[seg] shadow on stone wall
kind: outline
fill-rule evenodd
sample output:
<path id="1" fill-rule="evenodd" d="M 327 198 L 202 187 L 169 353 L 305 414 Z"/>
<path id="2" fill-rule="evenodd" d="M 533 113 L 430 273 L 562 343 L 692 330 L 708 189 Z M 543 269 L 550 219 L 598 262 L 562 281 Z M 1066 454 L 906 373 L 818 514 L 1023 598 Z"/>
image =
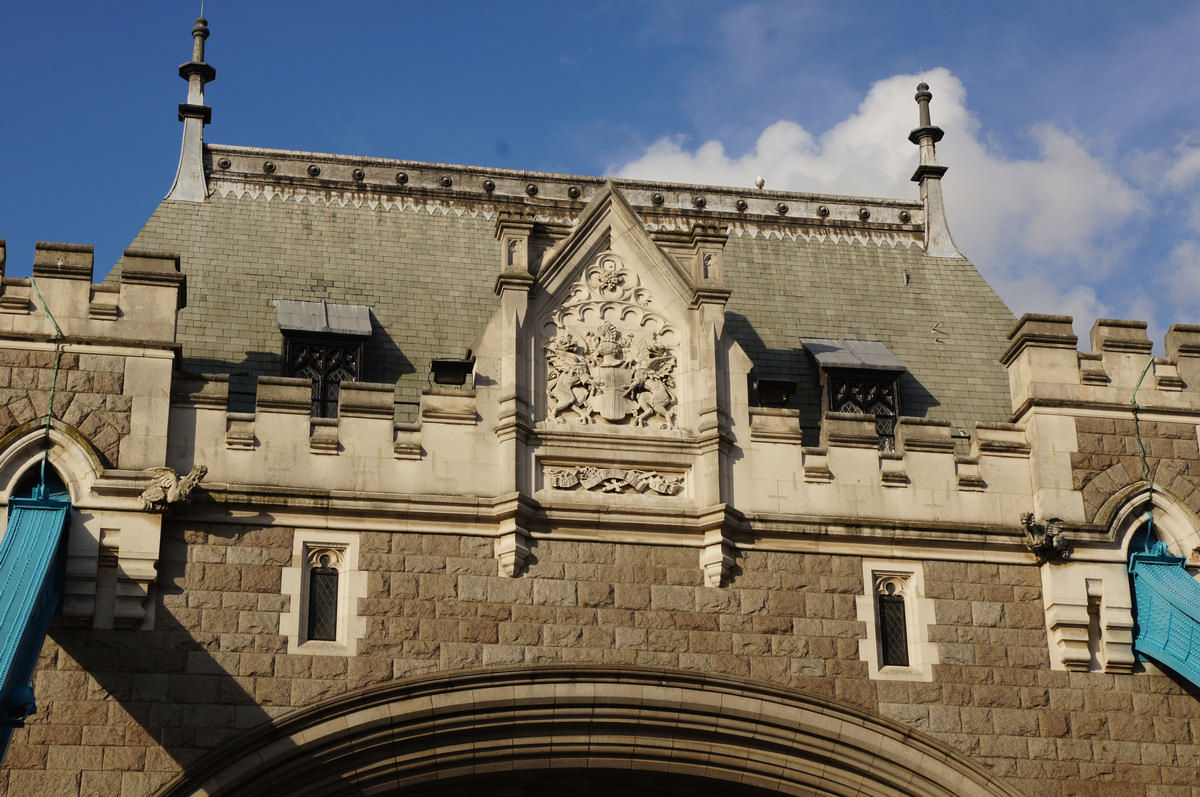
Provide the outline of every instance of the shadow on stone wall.
<path id="1" fill-rule="evenodd" d="M 280 536 L 279 546 L 263 546 L 260 562 L 207 568 L 205 558 L 223 562 L 228 546 L 189 546 L 187 542 L 196 532 L 184 532 L 175 524 L 165 524 L 154 630 L 101 630 L 69 627 L 56 620 L 43 650 L 34 684 L 40 709 L 14 737 L 14 754 L 8 762 L 8 794 L 52 794 L 47 788 L 61 786 L 71 793 L 150 794 L 204 754 L 247 731 L 267 724 L 291 705 L 290 679 L 275 680 L 276 663 L 286 651 L 286 638 L 279 634 L 279 617 L 289 601 L 280 591 L 281 559 L 290 559 L 290 529 L 265 530 Z M 241 526 L 213 527 L 231 537 L 247 533 Z M 24 778 L 36 785 L 34 791 L 21 791 Z M 218 536 L 211 528 L 203 536 Z"/>
<path id="2" fill-rule="evenodd" d="M 282 357 L 283 342 L 281 335 L 279 349 L 275 351 L 247 351 L 240 361 L 190 357 L 184 357 L 180 365 L 183 370 L 199 374 L 229 374 L 229 412 L 254 412 L 258 377 L 263 376 L 275 377 L 284 375 Z M 400 391 L 404 393 L 408 383 L 417 372 L 415 367 L 392 337 L 372 313 L 372 333 L 364 349 L 362 381 L 384 384 L 397 384 L 405 377 L 410 377 Z"/>
<path id="3" fill-rule="evenodd" d="M 799 410 L 799 423 L 804 436 L 803 444 L 807 446 L 819 446 L 822 399 L 819 368 L 802 348 L 797 337 L 794 348 L 774 349 L 767 347 L 750 320 L 741 314 L 727 311 L 725 315 L 727 329 L 754 364 L 748 387 L 751 406 L 758 404 L 754 390 L 754 381 L 761 378 L 793 381 L 797 387 L 784 407 Z M 924 417 L 940 403 L 911 372 L 904 372 L 900 379 L 900 413 L 907 417 Z"/>

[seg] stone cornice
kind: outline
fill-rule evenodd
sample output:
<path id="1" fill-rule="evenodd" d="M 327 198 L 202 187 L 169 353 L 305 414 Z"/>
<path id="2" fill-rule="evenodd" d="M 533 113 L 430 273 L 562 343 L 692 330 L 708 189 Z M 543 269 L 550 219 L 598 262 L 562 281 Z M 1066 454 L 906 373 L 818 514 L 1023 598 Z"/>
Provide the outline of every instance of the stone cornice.
<path id="1" fill-rule="evenodd" d="M 664 502 L 662 506 L 635 500 L 605 504 L 567 499 L 538 501 L 526 496 L 516 496 L 522 504 L 532 538 L 704 547 L 704 534 L 717 516 L 730 528 L 737 547 L 759 550 L 904 556 L 906 549 L 925 559 L 1005 561 L 1016 564 L 1032 564 L 1019 522 L 993 524 L 758 513 L 745 515 L 734 508 L 683 507 Z M 176 516 L 177 520 L 245 525 L 279 525 L 346 530 L 404 533 L 446 533 L 496 537 L 497 524 L 511 513 L 514 496 L 478 497 L 389 494 L 283 488 L 261 485 L 204 484 Z"/>

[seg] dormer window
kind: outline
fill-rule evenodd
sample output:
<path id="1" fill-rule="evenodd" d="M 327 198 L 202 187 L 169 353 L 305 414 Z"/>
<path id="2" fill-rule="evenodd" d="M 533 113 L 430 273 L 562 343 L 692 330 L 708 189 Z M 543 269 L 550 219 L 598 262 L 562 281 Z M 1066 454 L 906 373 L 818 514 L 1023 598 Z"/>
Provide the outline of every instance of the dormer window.
<path id="1" fill-rule="evenodd" d="M 364 306 L 285 300 L 275 300 L 280 330 L 284 337 L 283 356 L 283 376 L 308 379 L 312 382 L 312 417 L 336 417 L 341 383 L 359 381 L 363 378 L 363 357 L 365 344 L 371 333 L 370 309 Z"/>
<path id="2" fill-rule="evenodd" d="M 830 371 L 827 377 L 828 407 L 832 412 L 873 415 L 880 440 L 880 450 L 891 451 L 895 449 L 895 428 L 898 412 L 897 387 L 898 375 L 879 375 L 840 369 Z"/>
<path id="3" fill-rule="evenodd" d="M 880 451 L 895 451 L 895 436 L 896 420 L 900 413 L 899 377 L 907 369 L 883 344 L 875 341 L 854 341 L 838 339 L 801 339 L 801 343 L 817 362 L 821 373 L 825 409 L 831 412 L 874 415 Z"/>

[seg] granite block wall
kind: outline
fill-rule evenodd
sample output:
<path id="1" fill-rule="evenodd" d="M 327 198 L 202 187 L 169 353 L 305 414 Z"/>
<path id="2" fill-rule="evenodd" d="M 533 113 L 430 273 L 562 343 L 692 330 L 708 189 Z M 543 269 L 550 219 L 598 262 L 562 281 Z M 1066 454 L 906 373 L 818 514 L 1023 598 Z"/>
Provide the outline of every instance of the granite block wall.
<path id="1" fill-rule="evenodd" d="M 108 466 L 117 465 L 119 443 L 130 430 L 131 397 L 124 395 L 124 357 L 63 352 L 59 358 L 56 377 L 55 370 L 56 353 L 51 350 L 0 349 L 0 437 L 30 421 L 45 417 L 53 393 L 53 416 L 78 429 L 99 451 Z"/>
<path id="2" fill-rule="evenodd" d="M 351 689 L 436 671 L 546 662 L 629 664 L 727 674 L 807 690 L 878 713 L 945 742 L 1032 795 L 1185 795 L 1200 787 L 1200 702 L 1177 679 L 1146 671 L 1127 676 L 1050 670 L 1038 569 L 1032 566 L 930 561 L 923 564 L 926 595 L 934 601 L 936 620 L 929 632 L 941 656 L 930 682 L 870 680 L 857 648 L 866 631 L 856 615 L 855 598 L 863 589 L 860 558 L 747 550 L 740 558 L 731 588 L 704 588 L 695 549 L 538 539 L 527 576 L 497 577 L 491 539 L 455 535 L 362 533 L 359 567 L 368 572 L 368 596 L 357 604 L 367 630 L 355 657 L 289 654 L 279 621 L 290 600 L 281 593 L 281 569 L 292 562 L 292 531 L 284 527 L 171 525 L 164 546 L 155 630 L 131 633 L 55 628 L 46 644 L 35 683 L 40 706 L 27 728 L 17 731 L 0 782 L 8 794 L 146 795 L 207 752 L 275 717 Z"/>

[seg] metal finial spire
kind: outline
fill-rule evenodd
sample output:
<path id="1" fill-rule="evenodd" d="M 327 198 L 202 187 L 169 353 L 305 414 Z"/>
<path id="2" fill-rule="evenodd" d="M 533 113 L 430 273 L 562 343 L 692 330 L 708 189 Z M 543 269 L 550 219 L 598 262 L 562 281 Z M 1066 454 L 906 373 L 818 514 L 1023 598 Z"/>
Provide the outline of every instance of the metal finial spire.
<path id="1" fill-rule="evenodd" d="M 919 110 L 919 127 L 911 131 L 909 139 L 912 143 L 920 145 L 923 138 L 930 138 L 932 143 L 940 141 L 945 133 L 940 128 L 932 124 L 929 106 L 932 94 L 927 83 L 922 81 L 918 85 L 915 97 Z"/>
<path id="2" fill-rule="evenodd" d="M 207 21 L 202 15 L 196 19 L 192 32 L 194 39 L 194 44 L 192 62 L 197 63 L 204 63 L 204 57 L 205 41 L 209 35 L 209 30 L 207 26 Z"/>
<path id="3" fill-rule="evenodd" d="M 201 16 L 196 19 L 191 31 L 193 38 L 192 60 L 179 66 L 179 75 L 188 82 L 187 101 L 178 106 L 179 120 L 184 122 L 184 134 L 179 166 L 174 184 L 166 198 L 187 201 L 203 201 L 207 196 L 207 187 L 203 164 L 203 128 L 211 119 L 211 109 L 205 104 L 204 86 L 215 78 L 216 70 L 205 62 L 205 42 L 210 34 L 206 19 Z"/>
<path id="4" fill-rule="evenodd" d="M 928 85 L 923 80 L 918 84 L 915 96 L 919 111 L 919 126 L 910 132 L 909 140 L 920 147 L 919 164 L 911 179 L 920 184 L 922 199 L 925 206 L 925 248 L 927 254 L 937 257 L 962 257 L 953 241 L 946 222 L 940 181 L 947 168 L 938 164 L 935 146 L 944 136 L 943 129 L 932 124 L 929 105 L 932 95 Z"/>
<path id="5" fill-rule="evenodd" d="M 917 91 L 915 98 L 919 107 L 919 125 L 922 127 L 928 127 L 933 126 L 930 117 L 929 103 L 932 98 L 932 94 L 929 90 L 929 86 L 924 82 L 920 82 L 917 87 Z"/>

